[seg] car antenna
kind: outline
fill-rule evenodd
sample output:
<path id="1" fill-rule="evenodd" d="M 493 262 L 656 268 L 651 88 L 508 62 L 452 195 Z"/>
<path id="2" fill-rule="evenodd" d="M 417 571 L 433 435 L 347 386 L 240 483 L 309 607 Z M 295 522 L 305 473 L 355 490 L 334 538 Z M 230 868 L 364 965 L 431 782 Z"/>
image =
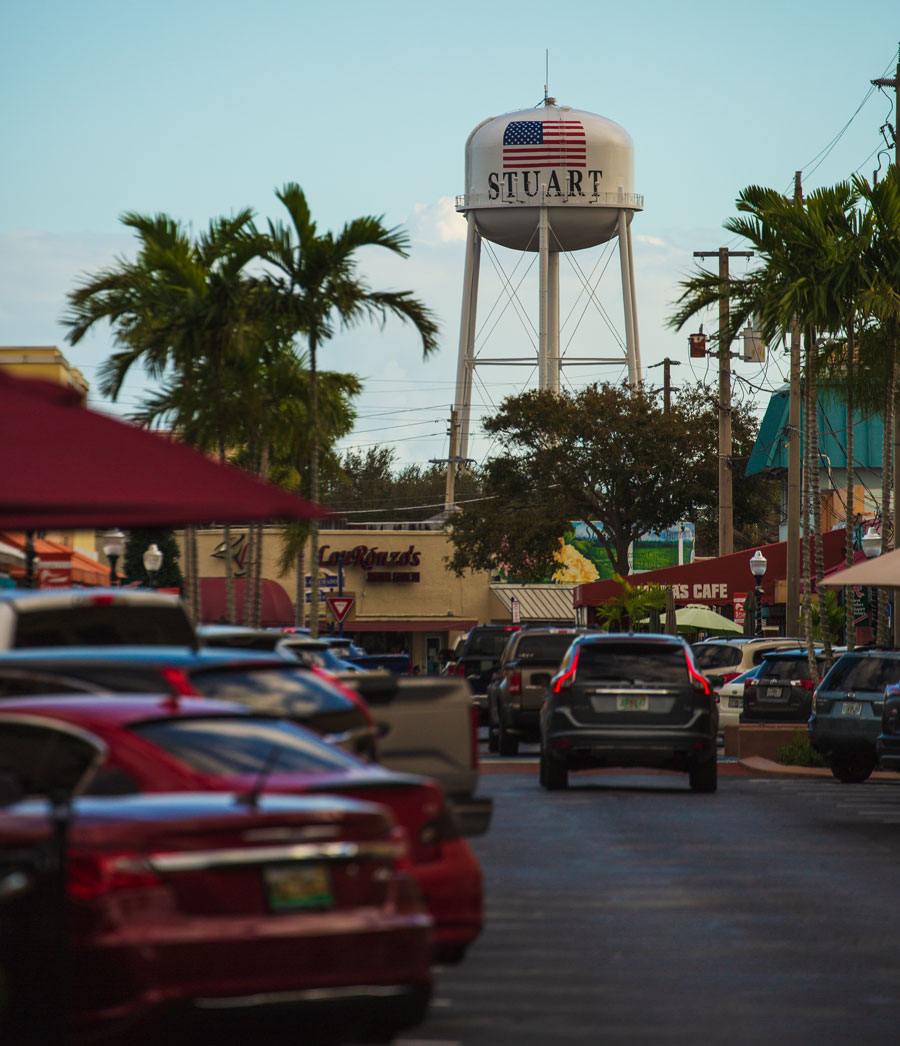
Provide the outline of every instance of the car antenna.
<path id="1" fill-rule="evenodd" d="M 270 750 L 253 786 L 249 791 L 237 796 L 238 803 L 246 804 L 252 810 L 258 809 L 260 796 L 264 792 L 266 784 L 278 760 L 280 753 L 278 745 L 273 745 Z"/>

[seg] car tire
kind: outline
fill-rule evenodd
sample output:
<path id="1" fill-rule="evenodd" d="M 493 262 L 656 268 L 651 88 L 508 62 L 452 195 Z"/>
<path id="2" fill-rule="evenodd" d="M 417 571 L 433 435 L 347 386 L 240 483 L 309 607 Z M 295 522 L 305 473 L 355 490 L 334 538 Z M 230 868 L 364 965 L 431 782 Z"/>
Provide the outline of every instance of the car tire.
<path id="1" fill-rule="evenodd" d="M 540 758 L 540 783 L 548 791 L 568 789 L 568 768 L 565 763 L 550 757 L 542 747 Z"/>
<path id="2" fill-rule="evenodd" d="M 501 756 L 514 756 L 518 755 L 519 747 L 519 740 L 517 736 L 511 734 L 507 731 L 501 717 L 500 724 L 498 730 L 498 751 Z"/>
<path id="3" fill-rule="evenodd" d="M 717 761 L 715 757 L 697 763 L 689 769 L 689 780 L 691 791 L 701 793 L 714 793 L 717 789 Z"/>
<path id="4" fill-rule="evenodd" d="M 874 757 L 864 753 L 858 753 L 851 756 L 832 756 L 828 762 L 833 776 L 843 783 L 861 783 L 868 779 L 875 767 L 876 761 Z"/>
<path id="5" fill-rule="evenodd" d="M 489 752 L 496 753 L 498 749 L 499 742 L 497 730 L 493 725 L 489 725 L 488 730 L 488 738 L 487 743 Z"/>

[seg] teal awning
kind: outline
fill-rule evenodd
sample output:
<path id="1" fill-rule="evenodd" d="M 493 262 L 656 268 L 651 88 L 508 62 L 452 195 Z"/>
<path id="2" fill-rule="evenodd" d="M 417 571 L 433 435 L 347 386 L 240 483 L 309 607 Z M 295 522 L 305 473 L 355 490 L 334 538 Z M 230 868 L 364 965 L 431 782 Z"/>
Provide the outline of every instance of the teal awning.
<path id="1" fill-rule="evenodd" d="M 786 387 L 772 394 L 760 425 L 760 429 L 746 469 L 746 476 L 773 470 L 787 469 L 789 429 L 788 425 L 789 393 Z M 819 452 L 823 466 L 828 465 L 833 469 L 846 469 L 846 451 L 847 421 L 845 404 L 837 387 L 827 385 L 819 389 L 818 410 Z M 883 421 L 881 416 L 855 413 L 853 433 L 854 443 L 854 468 L 881 469 L 882 459 Z M 801 430 L 804 424 L 805 416 L 801 404 Z"/>

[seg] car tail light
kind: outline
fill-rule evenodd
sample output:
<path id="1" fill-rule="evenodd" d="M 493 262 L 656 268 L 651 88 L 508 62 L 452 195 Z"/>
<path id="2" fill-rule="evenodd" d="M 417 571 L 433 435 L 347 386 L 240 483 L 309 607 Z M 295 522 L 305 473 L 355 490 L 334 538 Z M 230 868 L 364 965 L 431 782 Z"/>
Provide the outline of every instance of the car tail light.
<path id="1" fill-rule="evenodd" d="M 96 853 L 73 851 L 67 859 L 67 889 L 72 897 L 83 900 L 89 900 L 120 891 L 160 886 L 161 880 L 149 862 L 141 854 L 127 853 Z"/>
<path id="2" fill-rule="evenodd" d="M 558 677 L 553 689 L 556 694 L 570 691 L 574 682 L 576 673 L 580 650 L 576 649 L 571 667 L 563 674 Z"/>
<path id="3" fill-rule="evenodd" d="M 896 704 L 891 706 L 887 714 L 884 718 L 885 732 L 892 734 L 900 733 L 900 709 Z"/>
<path id="4" fill-rule="evenodd" d="M 791 680 L 789 684 L 793 687 L 799 687 L 808 690 L 814 690 L 814 685 L 812 679 L 798 679 L 796 680 Z"/>
<path id="5" fill-rule="evenodd" d="M 721 685 L 725 685 L 738 677 L 741 673 L 738 671 L 727 671 L 721 674 Z"/>
<path id="6" fill-rule="evenodd" d="M 757 679 L 749 679 L 744 682 L 744 692 L 747 693 L 751 689 L 756 687 L 757 683 Z"/>
<path id="7" fill-rule="evenodd" d="M 395 825 L 390 834 L 391 841 L 395 847 L 395 853 L 393 861 L 395 871 L 410 871 L 412 868 L 412 860 L 411 851 L 408 834 L 404 828 L 399 825 Z"/>
<path id="8" fill-rule="evenodd" d="M 478 732 L 479 720 L 479 712 L 476 706 L 473 704 L 469 706 L 470 722 L 470 748 L 471 768 L 478 771 L 479 765 Z"/>
<path id="9" fill-rule="evenodd" d="M 453 667 L 454 674 L 459 677 L 466 677 L 466 669 L 465 665 L 459 662 Z"/>
<path id="10" fill-rule="evenodd" d="M 163 678 L 168 685 L 172 694 L 176 697 L 185 696 L 201 696 L 199 691 L 194 687 L 187 673 L 182 669 L 171 667 L 162 668 L 161 674 Z"/>
<path id="11" fill-rule="evenodd" d="M 88 600 L 89 603 L 96 606 L 104 606 L 113 605 L 115 602 L 115 596 L 110 594 L 99 594 L 90 596 Z"/>
<path id="12" fill-rule="evenodd" d="M 442 856 L 442 844 L 456 840 L 462 837 L 462 832 L 459 820 L 449 805 L 445 802 L 438 814 L 423 825 L 419 832 L 416 844 L 413 849 L 413 858 L 416 863 L 426 863 L 440 860 Z"/>
<path id="13" fill-rule="evenodd" d="M 512 671 L 508 677 L 508 688 L 510 694 L 519 695 L 522 693 L 522 688 L 521 673 L 518 671 Z"/>
<path id="14" fill-rule="evenodd" d="M 685 655 L 686 664 L 693 687 L 694 693 L 698 695 L 711 696 L 712 692 L 709 684 L 705 677 L 697 671 L 686 654 Z"/>

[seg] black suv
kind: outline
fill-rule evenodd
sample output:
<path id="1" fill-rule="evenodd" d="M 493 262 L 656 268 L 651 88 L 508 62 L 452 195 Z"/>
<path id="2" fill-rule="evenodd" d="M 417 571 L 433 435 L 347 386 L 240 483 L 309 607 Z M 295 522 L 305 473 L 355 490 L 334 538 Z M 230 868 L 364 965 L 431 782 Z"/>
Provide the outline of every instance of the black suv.
<path id="1" fill-rule="evenodd" d="M 688 772 L 692 791 L 715 792 L 717 785 L 716 740 L 718 725 L 718 712 L 713 691 L 694 665 L 689 646 L 678 637 L 649 634 L 584 634 L 576 637 L 548 688 L 541 714 L 540 783 L 548 790 L 567 788 L 569 770 L 614 766 L 652 767 Z"/>
<path id="2" fill-rule="evenodd" d="M 503 652 L 495 679 L 489 689 L 489 751 L 498 751 L 502 756 L 517 755 L 519 740 L 538 741 L 540 734 L 539 715 L 546 688 L 577 633 L 575 628 L 544 627 L 524 629 L 512 635 Z"/>
<path id="3" fill-rule="evenodd" d="M 811 714 L 814 688 L 807 650 L 771 651 L 765 655 L 755 678 L 745 683 L 742 710 L 739 722 L 789 722 L 806 724 Z M 819 680 L 825 675 L 825 656 L 818 650 L 816 656 Z"/>
<path id="4" fill-rule="evenodd" d="M 520 625 L 483 625 L 473 627 L 467 635 L 455 662 L 448 670 L 448 674 L 465 678 L 469 684 L 473 695 L 473 702 L 478 710 L 480 724 L 485 725 L 488 721 L 487 704 L 487 691 L 497 669 L 504 649 L 511 635 L 519 631 Z"/>

